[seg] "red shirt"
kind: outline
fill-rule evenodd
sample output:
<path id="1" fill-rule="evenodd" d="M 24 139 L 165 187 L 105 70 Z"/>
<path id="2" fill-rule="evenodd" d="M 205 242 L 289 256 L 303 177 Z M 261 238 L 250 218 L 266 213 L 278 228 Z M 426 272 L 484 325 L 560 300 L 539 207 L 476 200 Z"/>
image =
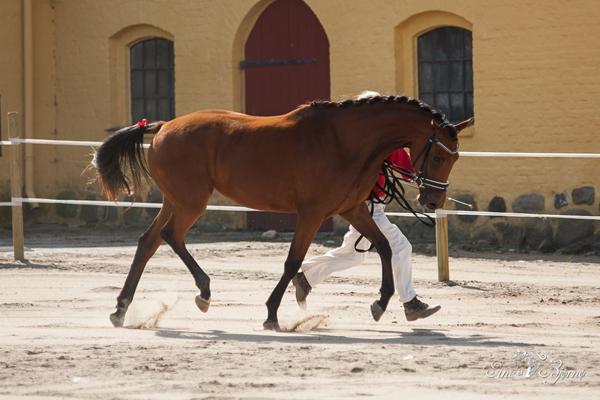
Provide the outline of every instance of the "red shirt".
<path id="1" fill-rule="evenodd" d="M 414 171 L 411 159 L 409 155 L 403 148 L 399 148 L 389 155 L 386 160 L 391 163 L 393 167 L 402 168 L 408 170 L 414 173 Z M 377 183 L 373 189 L 379 198 L 385 197 L 385 194 L 378 187 L 384 187 L 385 183 L 385 179 L 382 171 L 380 171 L 378 176 Z"/>

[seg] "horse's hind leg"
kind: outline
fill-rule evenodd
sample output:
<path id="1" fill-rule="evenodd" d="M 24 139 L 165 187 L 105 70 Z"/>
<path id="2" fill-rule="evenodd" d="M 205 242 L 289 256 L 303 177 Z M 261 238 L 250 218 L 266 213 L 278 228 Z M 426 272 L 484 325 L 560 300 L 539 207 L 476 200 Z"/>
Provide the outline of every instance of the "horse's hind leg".
<path id="1" fill-rule="evenodd" d="M 371 306 L 371 310 L 373 318 L 378 321 L 386 309 L 390 299 L 394 292 L 393 274 L 391 265 L 392 251 L 388 241 L 372 218 L 365 203 L 361 204 L 345 213 L 339 214 L 356 228 L 359 232 L 373 244 L 379 253 L 382 265 L 382 282 L 380 290 L 380 300 L 374 302 Z"/>
<path id="2" fill-rule="evenodd" d="M 284 273 L 266 303 L 268 314 L 267 320 L 263 324 L 264 329 L 277 330 L 281 330 L 278 323 L 277 312 L 283 296 L 291 280 L 297 273 L 302 263 L 310 245 L 324 218 L 308 214 L 304 215 L 299 214 L 296 228 L 287 258 L 284 265 Z"/>
<path id="3" fill-rule="evenodd" d="M 167 242 L 184 263 L 193 276 L 197 287 L 200 291 L 200 295 L 196 296 L 196 304 L 202 312 L 207 312 L 209 307 L 211 294 L 210 289 L 210 278 L 199 266 L 188 251 L 185 244 L 184 239 L 188 231 L 205 209 L 209 198 L 197 205 L 193 209 L 187 208 L 174 208 L 170 219 L 160 232 L 161 237 Z"/>
<path id="4" fill-rule="evenodd" d="M 148 261 L 157 250 L 161 242 L 160 231 L 171 215 L 171 205 L 164 200 L 162 207 L 152 223 L 140 237 L 138 243 L 138 247 L 124 285 L 117 299 L 116 311 L 110 317 L 111 322 L 115 327 L 119 327 L 123 325 L 125 315 L 134 295 L 141 276 Z"/>

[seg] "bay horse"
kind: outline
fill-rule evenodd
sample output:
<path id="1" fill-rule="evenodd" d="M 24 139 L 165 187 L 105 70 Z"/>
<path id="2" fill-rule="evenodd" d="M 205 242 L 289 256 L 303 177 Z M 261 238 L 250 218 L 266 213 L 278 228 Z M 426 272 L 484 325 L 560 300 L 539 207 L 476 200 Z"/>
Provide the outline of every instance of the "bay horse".
<path id="1" fill-rule="evenodd" d="M 455 125 L 448 122 L 443 115 L 418 100 L 402 96 L 374 96 L 337 102 L 316 101 L 303 105 L 284 115 L 260 117 L 222 110 L 205 110 L 178 117 L 168 122 L 140 123 L 117 131 L 98 148 L 94 163 L 101 188 L 108 199 L 115 200 L 122 193 L 140 187 L 141 178 L 149 174 L 163 194 L 162 207 L 152 223 L 140 237 L 131 267 L 117 300 L 116 311 L 109 317 L 115 327 L 121 326 L 146 264 L 164 239 L 190 271 L 200 292 L 195 299 L 200 311 L 207 312 L 211 300 L 210 278 L 188 252 L 184 240 L 186 233 L 204 211 L 214 190 L 241 205 L 264 211 L 297 213 L 297 223 L 282 276 L 266 302 L 268 314 L 263 326 L 267 329 L 279 330 L 277 313 L 283 294 L 298 270 L 317 231 L 326 218 L 338 214 L 351 224 L 374 245 L 380 256 L 382 267 L 380 298 L 371 306 L 376 321 L 385 310 L 394 291 L 391 263 L 392 252 L 387 240 L 373 221 L 365 203 L 386 157 L 399 147 L 409 147 L 420 187 L 418 201 L 430 209 L 441 207 L 446 199 L 447 178 L 458 156 L 458 132 L 473 122 L 468 120 Z M 142 143 L 146 133 L 155 133 L 145 160 Z"/>

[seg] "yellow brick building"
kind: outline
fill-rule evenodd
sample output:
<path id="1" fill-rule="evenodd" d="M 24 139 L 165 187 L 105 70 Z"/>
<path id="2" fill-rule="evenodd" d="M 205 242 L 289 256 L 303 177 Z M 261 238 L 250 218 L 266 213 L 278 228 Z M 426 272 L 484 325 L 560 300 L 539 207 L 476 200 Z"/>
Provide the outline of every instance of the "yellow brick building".
<path id="1" fill-rule="evenodd" d="M 444 26 L 460 27 L 472 32 L 473 101 L 476 124 L 462 137 L 462 151 L 600 152 L 597 129 L 600 124 L 600 49 L 595 40 L 600 37 L 600 3 L 593 0 L 558 1 L 398 0 L 305 0 L 325 31 L 329 46 L 329 92 L 332 99 L 343 99 L 366 89 L 419 97 L 417 54 L 417 39 L 422 33 Z M 1 139 L 6 140 L 6 111 L 20 111 L 27 137 L 101 141 L 107 134 L 106 129 L 131 123 L 130 68 L 129 47 L 144 38 L 164 38 L 174 43 L 174 112 L 179 115 L 206 108 L 221 108 L 245 112 L 243 59 L 246 40 L 258 18 L 273 0 L 3 0 L 0 4 L 0 104 L 2 115 Z M 600 160 L 461 158 L 451 175 L 452 193 L 471 193 L 481 209 L 486 209 L 491 197 L 503 196 L 509 205 L 520 194 L 536 191 L 545 197 L 545 210 L 553 213 L 552 195 L 582 186 L 598 187 Z M 26 152 L 27 196 L 53 198 L 67 189 L 84 198 L 90 189 L 81 173 L 90 160 L 88 148 L 32 146 Z M 7 198 L 9 171 L 6 148 L 0 158 L 0 193 Z M 598 215 L 598 200 L 583 207 Z M 41 216 L 48 221 L 57 217 L 50 212 Z"/>

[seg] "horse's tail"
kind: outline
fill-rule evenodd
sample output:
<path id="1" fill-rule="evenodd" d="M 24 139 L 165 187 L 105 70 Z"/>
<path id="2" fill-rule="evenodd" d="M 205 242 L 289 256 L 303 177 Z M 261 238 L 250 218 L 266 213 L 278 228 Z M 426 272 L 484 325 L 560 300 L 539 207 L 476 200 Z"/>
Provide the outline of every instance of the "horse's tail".
<path id="1" fill-rule="evenodd" d="M 149 174 L 143 149 L 143 137 L 145 133 L 157 133 L 165 121 L 155 122 L 148 124 L 143 120 L 137 124 L 120 129 L 108 138 L 104 142 L 97 150 L 91 163 L 97 170 L 97 179 L 104 194 L 111 200 L 116 200 L 119 194 L 125 190 L 129 195 L 133 192 L 131 188 L 140 189 L 142 175 L 146 180 Z M 125 169 L 129 169 L 130 179 L 125 176 Z"/>

